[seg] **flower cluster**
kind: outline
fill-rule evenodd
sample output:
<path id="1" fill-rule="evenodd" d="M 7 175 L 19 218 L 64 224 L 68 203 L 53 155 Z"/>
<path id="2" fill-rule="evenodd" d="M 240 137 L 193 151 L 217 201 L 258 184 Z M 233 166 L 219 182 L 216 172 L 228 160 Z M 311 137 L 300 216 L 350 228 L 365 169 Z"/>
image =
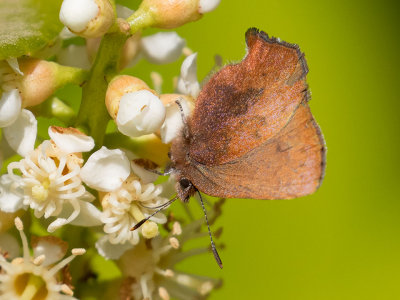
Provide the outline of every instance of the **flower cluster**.
<path id="1" fill-rule="evenodd" d="M 164 210 L 175 196 L 174 179 L 158 176 L 169 164 L 168 152 L 171 143 L 184 125 L 183 120 L 193 109 L 200 87 L 197 77 L 197 54 L 188 48 L 184 39 L 173 31 L 164 31 L 149 35 L 145 33 L 147 28 L 173 29 L 198 19 L 218 6 L 220 0 L 143 0 L 136 11 L 107 0 L 63 0 L 58 18 L 65 27 L 38 52 L 27 50 L 22 57 L 8 57 L 0 62 L 0 299 L 78 299 L 80 293 L 90 294 L 87 282 L 99 270 L 92 267 L 95 260 L 110 261 L 120 270 L 120 278 L 100 283 L 107 287 L 107 299 L 169 299 L 173 297 L 179 299 L 204 298 L 221 284 L 219 280 L 185 273 L 175 269 L 175 263 L 194 255 L 209 252 L 209 248 L 182 250 L 182 245 L 189 240 L 204 236 L 203 219 L 189 222 Z M 148 72 L 153 82 L 147 83 L 139 77 L 128 75 L 138 62 L 143 59 L 154 65 L 162 65 L 181 60 L 181 67 L 176 72 L 173 91 L 163 92 L 163 78 L 156 71 Z M 75 99 L 59 89 L 73 84 L 82 90 L 82 99 Z M 80 256 L 86 267 L 78 272 L 68 265 L 75 257 Z M 73 248 L 70 256 L 64 259 L 69 244 L 89 249 Z M 210 217 L 215 219 L 219 214 L 219 205 L 214 205 Z M 15 236 L 18 232 L 22 241 L 23 256 Z M 21 219 L 29 226 L 25 233 Z M 31 251 L 28 245 L 28 236 L 31 240 Z"/>

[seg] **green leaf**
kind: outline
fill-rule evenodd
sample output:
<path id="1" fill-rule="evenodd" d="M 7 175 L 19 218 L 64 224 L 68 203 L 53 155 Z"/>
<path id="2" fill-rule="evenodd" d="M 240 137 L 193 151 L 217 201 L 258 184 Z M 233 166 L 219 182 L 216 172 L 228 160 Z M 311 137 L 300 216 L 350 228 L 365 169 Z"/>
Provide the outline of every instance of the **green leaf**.
<path id="1" fill-rule="evenodd" d="M 25 55 L 31 55 L 54 40 L 61 30 L 63 26 L 58 17 L 62 0 L 0 0 L 0 60 Z"/>

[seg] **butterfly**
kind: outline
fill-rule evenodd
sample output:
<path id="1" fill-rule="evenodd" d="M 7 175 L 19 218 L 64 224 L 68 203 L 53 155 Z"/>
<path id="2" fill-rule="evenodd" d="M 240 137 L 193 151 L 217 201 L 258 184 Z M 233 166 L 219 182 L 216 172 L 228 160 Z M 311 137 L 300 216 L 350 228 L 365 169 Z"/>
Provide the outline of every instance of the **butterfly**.
<path id="1" fill-rule="evenodd" d="M 315 192 L 321 184 L 324 176 L 326 161 L 326 146 L 321 130 L 312 115 L 309 106 L 310 94 L 306 80 L 308 69 L 304 55 L 296 44 L 291 44 L 269 36 L 255 28 L 249 28 L 246 33 L 247 55 L 240 63 L 225 66 L 204 85 L 196 101 L 193 113 L 186 119 L 180 135 L 173 140 L 170 151 L 171 171 L 176 180 L 177 197 L 186 202 L 197 191 L 213 196 L 225 198 L 287 199 L 304 196 Z M 209 230 L 213 252 L 218 263 L 222 268 L 222 263 L 216 250 Z"/>

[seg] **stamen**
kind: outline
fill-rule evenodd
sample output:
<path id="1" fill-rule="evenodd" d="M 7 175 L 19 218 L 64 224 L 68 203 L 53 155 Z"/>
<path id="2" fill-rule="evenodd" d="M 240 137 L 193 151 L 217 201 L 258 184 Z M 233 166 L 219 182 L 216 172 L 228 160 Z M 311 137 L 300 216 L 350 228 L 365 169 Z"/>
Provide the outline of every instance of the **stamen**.
<path id="1" fill-rule="evenodd" d="M 71 288 L 67 285 L 66 284 L 62 284 L 61 287 L 61 291 L 65 294 L 71 296 L 73 296 L 73 292 Z"/>
<path id="2" fill-rule="evenodd" d="M 179 247 L 179 243 L 178 239 L 174 238 L 176 237 L 171 237 L 169 240 L 170 245 L 175 249 L 178 249 Z"/>
<path id="3" fill-rule="evenodd" d="M 23 257 L 25 261 L 29 261 L 30 257 L 29 249 L 28 244 L 27 238 L 23 230 L 24 229 L 23 224 L 20 218 L 18 217 L 16 218 L 15 219 L 15 225 L 18 230 L 20 234 L 21 239 L 23 246 Z"/>
<path id="4" fill-rule="evenodd" d="M 182 230 L 181 226 L 179 222 L 174 222 L 172 230 L 172 234 L 175 235 L 180 235 L 182 234 Z"/>
<path id="5" fill-rule="evenodd" d="M 46 258 L 44 254 L 37 256 L 33 261 L 34 264 L 38 266 L 42 264 L 44 262 L 45 258 Z"/>
<path id="6" fill-rule="evenodd" d="M 71 250 L 71 252 L 72 254 L 77 256 L 84 255 L 86 253 L 86 249 L 82 248 L 75 248 Z"/>
<path id="7" fill-rule="evenodd" d="M 158 291 L 159 293 L 160 298 L 163 300 L 169 300 L 170 298 L 168 291 L 163 287 L 159 287 Z"/>
<path id="8" fill-rule="evenodd" d="M 17 230 L 22 231 L 23 231 L 24 227 L 23 228 L 23 223 L 19 217 L 16 217 L 14 221 L 15 225 L 17 229 Z"/>

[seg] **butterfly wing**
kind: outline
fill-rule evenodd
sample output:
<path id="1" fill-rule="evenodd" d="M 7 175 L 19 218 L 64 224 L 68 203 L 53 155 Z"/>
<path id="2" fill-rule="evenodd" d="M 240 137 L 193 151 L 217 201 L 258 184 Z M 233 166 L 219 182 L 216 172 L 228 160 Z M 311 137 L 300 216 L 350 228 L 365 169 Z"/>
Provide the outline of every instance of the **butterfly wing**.
<path id="1" fill-rule="evenodd" d="M 299 104 L 308 97 L 305 76 L 308 71 L 304 57 L 297 46 L 280 41 L 274 38 L 269 38 L 265 33 L 253 28 L 246 31 L 246 41 L 248 48 L 248 52 L 245 58 L 238 64 L 227 66 L 213 76 L 203 88 L 196 101 L 196 107 L 189 121 L 190 139 L 189 156 L 198 162 L 207 165 L 216 165 L 225 163 L 235 159 L 264 143 L 278 133 L 290 120 Z"/>
<path id="2" fill-rule="evenodd" d="M 284 128 L 272 138 L 239 158 L 223 164 L 213 166 L 209 166 L 193 161 L 185 170 L 183 176 L 189 179 L 198 190 L 213 196 L 233 198 L 276 199 L 288 199 L 303 196 L 314 192 L 320 185 L 324 174 L 325 162 L 325 143 L 320 130 L 311 113 L 308 104 L 304 102 L 298 106 L 293 116 Z"/>

